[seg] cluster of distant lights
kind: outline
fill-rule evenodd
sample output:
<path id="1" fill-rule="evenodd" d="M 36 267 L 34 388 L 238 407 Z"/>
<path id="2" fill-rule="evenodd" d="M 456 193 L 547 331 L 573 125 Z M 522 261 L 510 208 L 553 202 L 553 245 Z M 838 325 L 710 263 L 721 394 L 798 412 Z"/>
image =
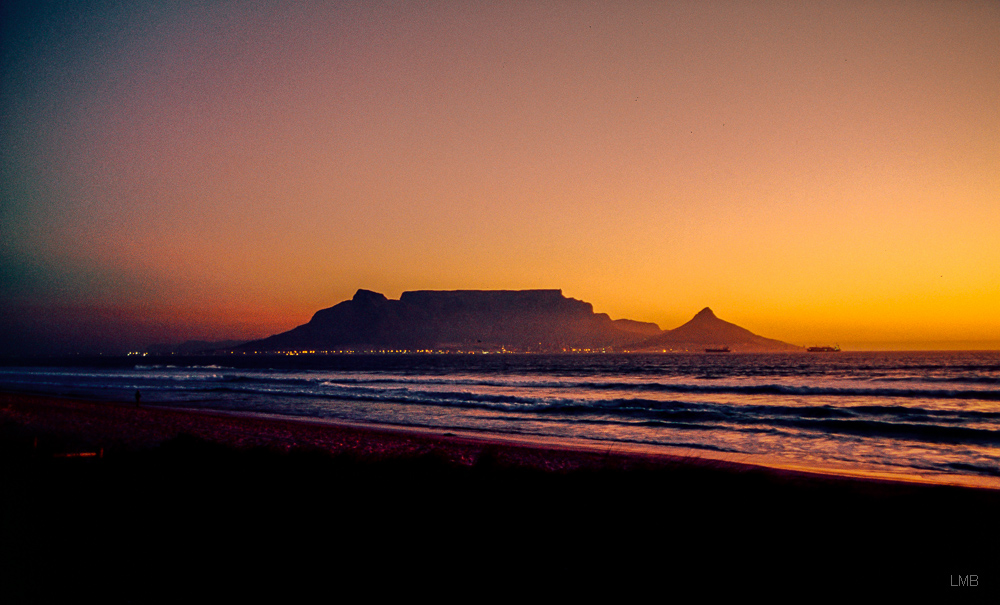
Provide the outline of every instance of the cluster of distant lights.
<path id="1" fill-rule="evenodd" d="M 278 350 L 256 351 L 239 351 L 231 350 L 224 353 L 230 355 L 280 355 L 289 356 L 312 355 L 318 356 L 323 355 L 381 354 L 436 354 L 485 355 L 498 354 L 527 353 L 538 352 L 529 350 L 515 350 L 502 348 L 498 350 L 412 349 L 373 349 L 311 350 Z M 561 348 L 562 353 L 614 353 L 614 349 L 606 348 Z M 149 352 L 129 351 L 126 356 L 148 356 Z M 178 355 L 173 352 L 169 355 Z M 544 351 L 550 353 L 553 351 Z"/>
<path id="2" fill-rule="evenodd" d="M 283 355 L 287 356 L 310 355 L 378 354 L 448 354 L 481 355 L 517 353 L 527 353 L 535 351 L 523 350 L 515 350 L 502 348 L 497 350 L 430 349 L 360 349 L 327 350 L 255 351 L 229 351 L 229 354 L 256 355 Z M 561 351 L 567 353 L 606 353 L 614 351 L 607 348 L 562 348 Z"/>

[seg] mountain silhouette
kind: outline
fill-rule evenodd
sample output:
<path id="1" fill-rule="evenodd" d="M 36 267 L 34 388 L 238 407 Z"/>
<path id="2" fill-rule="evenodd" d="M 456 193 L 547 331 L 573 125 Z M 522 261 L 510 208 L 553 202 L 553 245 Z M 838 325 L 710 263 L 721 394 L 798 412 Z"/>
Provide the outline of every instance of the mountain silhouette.
<path id="1" fill-rule="evenodd" d="M 629 349 L 636 351 L 683 351 L 700 352 L 710 347 L 727 347 L 734 352 L 761 352 L 802 351 L 801 347 L 757 335 L 744 328 L 718 318 L 707 306 L 696 314 L 691 320 L 679 327 L 668 331 L 637 344 Z"/>
<path id="2" fill-rule="evenodd" d="M 561 290 L 477 290 L 404 292 L 397 301 L 378 293 L 359 288 L 353 298 L 317 312 L 308 323 L 288 331 L 232 348 L 244 352 L 327 351 L 391 351 L 402 350 L 548 352 L 600 350 L 648 352 L 674 351 L 703 352 L 707 348 L 727 347 L 734 352 L 800 351 L 801 347 L 759 336 L 737 325 L 721 320 L 707 307 L 688 322 L 673 330 L 663 331 L 656 324 L 625 319 L 613 320 L 605 313 L 594 313 L 592 304 L 563 296 Z"/>
<path id="3" fill-rule="evenodd" d="M 563 296 L 561 290 L 485 291 L 405 291 L 398 300 L 388 299 L 380 293 L 359 289 L 352 299 L 316 313 L 308 323 L 283 333 L 237 347 L 241 351 L 279 351 L 302 350 L 320 351 L 355 350 L 497 350 L 546 352 L 617 347 L 649 338 L 662 332 L 656 324 L 626 320 L 611 320 L 607 314 L 593 312 L 592 304 Z"/>

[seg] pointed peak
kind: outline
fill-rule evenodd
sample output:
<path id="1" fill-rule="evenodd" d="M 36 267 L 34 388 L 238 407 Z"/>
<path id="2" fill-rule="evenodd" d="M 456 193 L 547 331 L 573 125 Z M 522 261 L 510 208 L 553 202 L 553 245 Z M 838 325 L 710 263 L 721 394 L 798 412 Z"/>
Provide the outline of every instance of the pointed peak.
<path id="1" fill-rule="evenodd" d="M 709 307 L 706 307 L 696 314 L 695 319 L 702 318 L 700 319 L 717 318 L 713 312 Z"/>

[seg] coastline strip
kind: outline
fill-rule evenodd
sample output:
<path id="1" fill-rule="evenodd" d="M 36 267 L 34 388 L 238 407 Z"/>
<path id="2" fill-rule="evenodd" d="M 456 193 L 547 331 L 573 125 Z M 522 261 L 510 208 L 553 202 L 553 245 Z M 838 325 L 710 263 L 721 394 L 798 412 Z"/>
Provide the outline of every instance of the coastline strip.
<path id="1" fill-rule="evenodd" d="M 613 443 L 561 437 L 490 433 L 464 429 L 436 428 L 362 423 L 307 417 L 294 417 L 252 412 L 198 409 L 156 404 L 138 406 L 119 402 L 5 392 L 0 392 L 0 422 L 13 423 L 21 432 L 42 435 L 63 451 L 50 453 L 61 456 L 82 451 L 116 453 L 149 450 L 184 434 L 238 450 L 261 448 L 281 452 L 297 450 L 320 451 L 328 455 L 348 455 L 371 460 L 412 457 L 432 453 L 453 464 L 471 466 L 487 451 L 511 466 L 547 471 L 645 468 L 675 469 L 681 467 L 722 470 L 734 473 L 764 473 L 779 481 L 879 485 L 944 485 L 1000 491 L 1000 478 L 965 475 L 924 475 L 897 473 L 833 464 L 814 465 L 786 459 L 630 443 Z"/>

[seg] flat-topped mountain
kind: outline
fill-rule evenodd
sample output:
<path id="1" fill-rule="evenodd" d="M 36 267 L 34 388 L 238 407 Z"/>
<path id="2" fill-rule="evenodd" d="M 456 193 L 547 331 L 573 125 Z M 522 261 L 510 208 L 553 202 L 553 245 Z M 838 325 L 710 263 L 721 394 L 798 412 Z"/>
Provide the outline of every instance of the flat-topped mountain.
<path id="1" fill-rule="evenodd" d="M 734 324 L 719 319 L 707 308 L 698 313 L 692 320 L 673 330 L 663 331 L 655 324 L 624 319 L 613 320 L 605 313 L 594 313 L 592 304 L 563 296 L 561 290 L 419 291 L 404 292 L 397 301 L 378 293 L 361 289 L 351 299 L 317 312 L 308 323 L 283 333 L 245 344 L 230 350 L 265 352 L 296 351 L 337 351 L 422 350 L 554 352 L 608 349 L 643 352 L 676 351 L 702 352 L 709 347 L 726 347 L 735 352 L 799 351 L 801 347 L 762 337 Z"/>
<path id="2" fill-rule="evenodd" d="M 734 352 L 764 352 L 801 351 L 802 347 L 759 336 L 746 329 L 718 318 L 707 306 L 688 322 L 677 328 L 665 332 L 633 346 L 630 350 L 639 351 L 685 351 L 700 352 L 710 347 L 725 347 Z"/>
<path id="3" fill-rule="evenodd" d="M 611 320 L 607 314 L 593 312 L 592 304 L 563 296 L 561 290 L 489 291 L 422 291 L 404 292 L 398 300 L 387 299 L 383 294 L 359 289 L 352 299 L 316 313 L 308 323 L 286 332 L 240 346 L 238 350 L 269 351 L 316 350 L 455 349 L 534 351 L 556 351 L 620 346 L 644 340 L 663 332 L 655 324 L 628 320 Z"/>

